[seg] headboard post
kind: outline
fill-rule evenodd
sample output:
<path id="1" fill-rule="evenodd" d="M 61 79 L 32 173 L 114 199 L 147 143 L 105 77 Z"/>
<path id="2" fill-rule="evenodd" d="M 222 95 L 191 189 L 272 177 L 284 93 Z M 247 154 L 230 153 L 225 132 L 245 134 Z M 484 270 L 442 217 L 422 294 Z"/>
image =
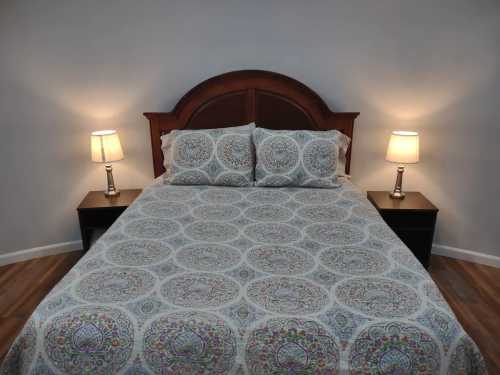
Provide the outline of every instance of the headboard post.
<path id="1" fill-rule="evenodd" d="M 354 120 L 360 114 L 356 112 L 332 112 L 318 94 L 303 84 L 289 77 L 277 73 L 257 70 L 243 70 L 223 74 L 209 79 L 199 84 L 182 97 L 171 113 L 144 113 L 150 123 L 150 130 L 155 178 L 165 172 L 161 147 L 161 136 L 175 129 L 204 129 L 243 125 L 254 121 L 258 126 L 272 129 L 307 130 L 326 130 L 337 129 L 353 139 Z M 352 151 L 352 141 L 346 156 L 346 173 L 350 172 L 350 159 Z"/>
<path id="2" fill-rule="evenodd" d="M 154 176 L 157 177 L 164 173 L 163 156 L 161 148 L 161 136 L 169 132 L 174 129 L 177 129 L 177 122 L 174 115 L 171 113 L 143 113 L 148 119 L 150 123 L 150 130 L 152 153 L 154 173 Z"/>

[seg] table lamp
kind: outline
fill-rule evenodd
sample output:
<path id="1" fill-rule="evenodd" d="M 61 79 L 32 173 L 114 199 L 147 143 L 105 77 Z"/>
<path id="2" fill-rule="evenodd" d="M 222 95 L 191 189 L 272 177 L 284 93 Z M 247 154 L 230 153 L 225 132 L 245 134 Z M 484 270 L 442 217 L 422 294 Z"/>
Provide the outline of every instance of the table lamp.
<path id="1" fill-rule="evenodd" d="M 111 162 L 118 161 L 123 159 L 123 153 L 118 134 L 115 130 L 104 130 L 102 131 L 96 131 L 91 133 L 91 155 L 92 161 L 100 163 L 105 163 L 105 168 L 107 176 L 107 190 L 103 193 L 109 197 L 119 195 L 119 191 L 115 187 Z"/>
<path id="2" fill-rule="evenodd" d="M 416 163 L 419 161 L 419 137 L 417 132 L 407 131 L 393 131 L 390 138 L 386 156 L 386 160 L 392 162 L 403 164 Z M 391 198 L 396 199 L 402 199 L 406 196 L 402 189 L 402 183 L 404 170 L 404 166 L 400 165 L 397 169 L 397 176 L 395 186 L 393 192 L 390 193 Z"/>

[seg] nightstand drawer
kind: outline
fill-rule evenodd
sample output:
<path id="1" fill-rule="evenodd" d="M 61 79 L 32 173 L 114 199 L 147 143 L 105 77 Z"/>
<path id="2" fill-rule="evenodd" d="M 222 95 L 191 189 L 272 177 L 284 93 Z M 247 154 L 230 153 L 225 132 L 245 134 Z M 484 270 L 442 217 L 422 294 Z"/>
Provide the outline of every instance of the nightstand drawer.
<path id="1" fill-rule="evenodd" d="M 125 211 L 126 207 L 119 207 L 121 208 L 106 209 L 84 210 L 79 210 L 78 214 L 79 214 L 80 223 L 85 226 L 89 227 L 100 228 L 106 228 L 112 225 L 117 218 Z"/>
<path id="2" fill-rule="evenodd" d="M 400 211 L 382 211 L 381 215 L 386 223 L 392 228 L 429 228 L 434 228 L 436 216 L 436 212 L 426 212 L 418 211 L 408 214 L 408 212 Z"/>

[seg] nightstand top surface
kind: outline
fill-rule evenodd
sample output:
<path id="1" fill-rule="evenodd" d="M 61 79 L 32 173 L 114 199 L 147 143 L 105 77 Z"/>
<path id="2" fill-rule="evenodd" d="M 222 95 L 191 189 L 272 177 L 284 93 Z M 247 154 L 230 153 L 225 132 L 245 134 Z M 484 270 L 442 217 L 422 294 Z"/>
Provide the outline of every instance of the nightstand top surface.
<path id="1" fill-rule="evenodd" d="M 120 195 L 113 197 L 107 197 L 104 195 L 104 191 L 91 191 L 87 194 L 78 207 L 78 210 L 91 209 L 107 208 L 128 207 L 139 195 L 142 191 L 142 189 L 128 189 L 126 190 L 121 190 Z"/>
<path id="2" fill-rule="evenodd" d="M 424 195 L 418 192 L 405 192 L 406 195 L 404 199 L 395 199 L 391 198 L 388 191 L 368 191 L 367 194 L 368 198 L 375 206 L 378 210 L 413 210 L 434 211 L 438 211 L 438 208 L 431 203 Z"/>

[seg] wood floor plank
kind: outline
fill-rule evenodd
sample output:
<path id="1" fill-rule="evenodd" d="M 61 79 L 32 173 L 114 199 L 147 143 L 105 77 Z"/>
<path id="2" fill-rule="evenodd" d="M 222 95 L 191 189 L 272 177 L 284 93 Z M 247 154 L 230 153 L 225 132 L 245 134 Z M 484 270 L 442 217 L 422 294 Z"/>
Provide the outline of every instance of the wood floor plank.
<path id="1" fill-rule="evenodd" d="M 440 256 L 433 256 L 430 273 L 433 278 L 464 328 L 480 348 L 487 363 L 490 374 L 500 374 L 500 331 L 497 326 L 500 319 L 500 294 L 498 289 L 491 286 L 500 283 L 500 269 Z"/>
<path id="2" fill-rule="evenodd" d="M 500 330 L 498 326 L 500 319 L 500 269 L 471 263 L 440 256 L 433 256 L 429 273 L 433 278 L 464 328 L 474 340 L 481 350 L 487 362 L 490 374 L 500 374 Z M 80 251 L 41 258 L 0 267 L 0 362 L 11 344 L 35 308 L 54 286 L 71 268 L 78 261 L 82 255 Z"/>
<path id="3" fill-rule="evenodd" d="M 19 333 L 22 329 L 28 318 L 29 317 L 19 318 L 14 318 L 0 318 L 0 338 L 1 336 L 0 345 L 0 363 L 5 355 L 6 355 L 11 345 Z"/>

